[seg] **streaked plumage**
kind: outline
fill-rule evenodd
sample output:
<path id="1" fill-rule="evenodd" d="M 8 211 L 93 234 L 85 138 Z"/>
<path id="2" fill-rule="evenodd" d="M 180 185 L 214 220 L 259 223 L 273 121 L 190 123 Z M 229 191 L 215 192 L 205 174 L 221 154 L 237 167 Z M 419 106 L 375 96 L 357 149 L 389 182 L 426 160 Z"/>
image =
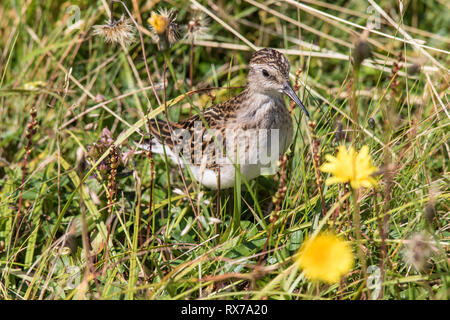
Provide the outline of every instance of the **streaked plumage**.
<path id="1" fill-rule="evenodd" d="M 180 161 L 180 165 L 189 167 L 197 181 L 206 187 L 214 189 L 218 188 L 218 172 L 220 169 L 220 188 L 229 188 L 234 186 L 236 166 L 236 159 L 239 159 L 239 167 L 243 178 L 250 180 L 260 175 L 265 166 L 263 155 L 268 156 L 272 165 L 286 151 L 292 141 L 293 128 L 292 119 L 283 99 L 283 93 L 287 94 L 292 99 L 309 115 L 289 84 L 289 72 L 290 66 L 286 57 L 277 50 L 265 48 L 254 53 L 249 64 L 248 85 L 240 94 L 222 103 L 212 106 L 203 112 L 179 123 L 168 123 L 162 120 L 151 120 L 149 124 L 152 136 L 152 152 L 164 154 L 162 143 L 166 146 L 166 153 L 173 161 Z M 215 138 L 199 141 L 198 137 L 203 137 L 208 129 L 213 129 Z M 277 145 L 279 151 L 272 155 L 269 151 L 276 147 L 271 144 L 272 133 L 275 140 L 278 131 Z M 225 151 L 224 162 L 217 163 L 217 155 Z M 177 137 L 176 132 L 182 132 L 185 136 L 182 145 Z M 187 156 L 180 150 L 183 145 L 191 153 Z M 238 141 L 231 133 L 242 133 Z M 233 148 L 237 145 L 241 148 L 238 152 L 239 158 Z M 202 158 L 195 157 L 200 154 L 200 150 L 207 155 Z M 150 145 L 145 144 L 138 147 L 148 150 Z M 219 141 L 223 147 L 216 147 Z M 278 129 L 277 133 L 270 129 Z"/>

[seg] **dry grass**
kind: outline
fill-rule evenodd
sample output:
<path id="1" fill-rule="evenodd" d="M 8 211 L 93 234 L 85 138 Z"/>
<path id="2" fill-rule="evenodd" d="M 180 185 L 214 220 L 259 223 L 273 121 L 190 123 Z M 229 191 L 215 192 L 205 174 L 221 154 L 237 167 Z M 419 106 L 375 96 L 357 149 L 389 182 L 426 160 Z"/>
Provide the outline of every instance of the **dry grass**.
<path id="1" fill-rule="evenodd" d="M 170 1 L 152 8 L 152 1 L 126 1 L 141 34 L 133 44 L 106 44 L 93 33 L 93 27 L 109 18 L 109 2 L 78 1 L 80 20 L 74 29 L 69 2 L 27 0 L 2 2 L 0 14 L 0 299 L 340 299 L 448 299 L 449 273 L 449 119 L 449 7 L 444 1 L 403 1 L 403 11 L 392 1 L 276 1 Z M 295 140 L 288 153 L 281 188 L 278 177 L 260 177 L 228 192 L 217 193 L 197 188 L 186 171 L 182 181 L 178 167 L 166 164 L 160 157 L 137 153 L 134 144 L 146 135 L 145 119 L 165 115 L 174 122 L 237 93 L 246 80 L 246 64 L 253 50 L 263 47 L 274 47 L 289 55 L 293 82 L 298 79 L 298 92 L 315 121 L 314 133 L 296 109 L 293 113 L 296 124 Z M 318 284 L 306 279 L 291 260 L 304 239 L 323 230 L 331 230 L 362 250 L 349 274 L 336 285 Z M 377 188 L 362 191 L 354 202 L 348 187 L 319 183 L 327 177 L 316 170 L 326 153 L 334 153 L 340 143 L 369 146 L 374 163 L 383 170 Z M 186 26 L 196 10 L 209 20 L 208 36 L 191 41 L 182 38 L 165 53 L 158 51 L 147 22 L 152 10 L 164 7 L 178 10 L 177 24 Z M 362 62 L 357 72 L 351 58 L 358 39 L 367 42 L 373 55 Z M 112 6 L 117 18 L 128 13 L 119 1 Z M 379 18 L 379 26 L 366 31 L 370 17 Z M 413 247 L 416 233 L 428 240 Z M 418 271 L 411 264 L 415 256 L 422 265 Z M 273 204 L 272 198 L 278 190 L 284 190 Z M 356 213 L 361 220 L 355 224 L 351 216 Z M 91 151 L 94 143 L 100 146 L 96 152 Z M 111 162 L 118 172 L 111 175 Z"/>

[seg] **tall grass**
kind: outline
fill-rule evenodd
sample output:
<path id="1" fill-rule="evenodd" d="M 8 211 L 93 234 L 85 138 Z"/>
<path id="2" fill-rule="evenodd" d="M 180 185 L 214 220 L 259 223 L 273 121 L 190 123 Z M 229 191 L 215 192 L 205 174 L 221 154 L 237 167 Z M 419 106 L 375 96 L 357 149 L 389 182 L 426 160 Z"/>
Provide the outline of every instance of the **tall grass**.
<path id="1" fill-rule="evenodd" d="M 158 3 L 142 0 L 123 1 L 140 27 L 142 39 L 128 47 L 108 44 L 92 34 L 92 26 L 108 19 L 109 2 L 81 0 L 73 3 L 64 1 L 11 0 L 0 3 L 0 299 L 254 299 L 448 299 L 449 192 L 449 29 L 450 9 L 445 1 L 403 1 L 403 11 L 392 1 L 263 1 L 170 1 Z M 315 121 L 307 124 L 300 110 L 292 109 L 295 136 L 279 175 L 262 176 L 220 193 L 199 187 L 185 170 L 183 180 L 178 167 L 157 156 L 138 152 L 133 142 L 146 137 L 146 119 L 158 116 L 177 121 L 238 93 L 246 82 L 247 64 L 254 48 L 273 47 L 286 53 L 291 63 L 292 80 L 298 79 L 298 92 Z M 329 229 L 361 249 L 352 270 L 337 285 L 317 284 L 305 278 L 292 260 L 305 238 Z M 326 175 L 317 171 L 327 153 L 334 154 L 338 145 L 369 146 L 374 163 L 381 169 L 377 188 L 362 189 L 352 205 L 351 190 L 344 185 L 325 185 Z M 210 21 L 206 37 L 178 40 L 166 54 L 157 49 L 146 21 L 152 11 L 164 7 L 178 10 L 177 24 L 186 26 L 196 10 Z M 365 39 L 372 52 L 355 70 L 354 49 L 368 20 L 379 23 Z M 77 13 L 67 9 L 73 4 L 78 5 L 81 22 L 70 29 Z M 114 6 L 117 17 L 127 12 L 118 2 Z M 110 144 L 100 140 L 106 127 L 110 133 Z M 360 232 L 353 222 L 354 209 L 358 211 Z M 111 176 L 111 159 L 118 170 Z M 427 239 L 417 244 L 417 234 Z M 102 148 L 93 153 L 94 142 Z"/>

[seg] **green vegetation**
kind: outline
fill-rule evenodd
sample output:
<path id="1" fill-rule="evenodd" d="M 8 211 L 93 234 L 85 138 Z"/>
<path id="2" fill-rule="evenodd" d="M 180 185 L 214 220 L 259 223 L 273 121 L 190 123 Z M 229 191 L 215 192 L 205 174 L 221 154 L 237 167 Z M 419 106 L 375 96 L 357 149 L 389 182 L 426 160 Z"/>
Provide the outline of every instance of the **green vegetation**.
<path id="1" fill-rule="evenodd" d="M 140 27 L 146 55 L 144 60 L 139 34 L 134 30 L 134 41 L 129 46 L 108 43 L 92 29 L 108 20 L 109 0 L 59 1 L 7 0 L 0 3 L 0 299 L 262 299 L 449 299 L 449 150 L 450 122 L 449 93 L 450 7 L 445 0 L 404 0 L 402 9 L 397 1 L 298 1 L 222 1 L 171 1 L 129 0 L 123 1 Z M 291 63 L 292 82 L 314 121 L 309 124 L 299 108 L 293 109 L 295 139 L 275 176 L 261 176 L 233 189 L 218 192 L 200 188 L 184 170 L 184 184 L 177 165 L 167 163 L 160 157 L 137 150 L 134 143 L 147 136 L 146 117 L 166 115 L 175 122 L 240 92 L 246 80 L 248 62 L 255 47 L 271 47 L 284 51 Z M 323 231 L 332 232 L 350 243 L 355 259 L 351 271 L 334 284 L 313 281 L 305 277 L 295 263 L 296 253 L 306 239 Z M 379 168 L 376 187 L 353 190 L 348 184 L 324 184 L 330 174 L 319 171 L 326 154 L 336 155 L 338 145 L 354 146 L 357 151 L 367 144 L 373 164 Z M 176 10 L 179 36 L 176 42 L 153 35 L 147 19 L 161 8 Z M 113 5 L 115 19 L 128 14 L 120 2 Z M 202 27 L 195 36 L 188 37 L 190 21 Z M 369 21 L 375 25 L 370 33 L 363 30 Z"/>

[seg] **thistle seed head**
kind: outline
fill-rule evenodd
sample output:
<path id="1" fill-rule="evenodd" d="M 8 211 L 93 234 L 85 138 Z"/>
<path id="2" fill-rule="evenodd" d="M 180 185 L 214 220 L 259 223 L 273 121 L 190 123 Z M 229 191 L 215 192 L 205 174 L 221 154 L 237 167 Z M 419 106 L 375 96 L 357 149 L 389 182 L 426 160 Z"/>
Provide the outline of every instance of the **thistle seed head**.
<path id="1" fill-rule="evenodd" d="M 177 15 L 173 9 L 168 10 L 166 9 L 161 9 L 157 14 L 154 10 L 151 14 L 151 17 L 147 21 L 149 22 L 152 33 L 152 37 L 155 43 L 157 43 L 159 50 L 163 51 L 167 50 L 177 41 L 178 37 L 178 25 L 175 21 L 177 17 Z"/>
<path id="2" fill-rule="evenodd" d="M 115 20 L 112 18 L 106 21 L 104 25 L 93 25 L 94 35 L 103 37 L 106 43 L 122 43 L 126 46 L 128 46 L 135 41 L 135 29 L 133 25 L 131 20 L 122 15 L 119 20 Z"/>

